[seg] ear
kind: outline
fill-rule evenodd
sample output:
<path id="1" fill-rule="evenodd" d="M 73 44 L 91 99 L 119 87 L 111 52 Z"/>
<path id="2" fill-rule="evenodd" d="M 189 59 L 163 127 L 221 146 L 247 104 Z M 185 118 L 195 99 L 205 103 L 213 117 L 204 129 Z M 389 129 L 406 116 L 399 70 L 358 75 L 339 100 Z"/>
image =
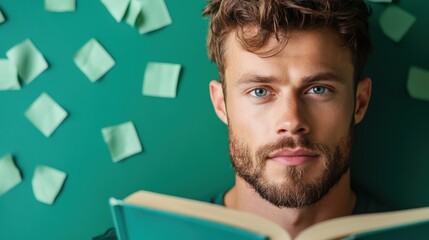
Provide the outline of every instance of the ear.
<path id="1" fill-rule="evenodd" d="M 363 118 L 365 114 L 369 104 L 371 93 L 371 79 L 367 77 L 358 82 L 356 93 L 356 98 L 355 111 L 354 116 L 355 124 L 357 124 L 362 121 Z"/>
<path id="2" fill-rule="evenodd" d="M 224 95 L 222 87 L 222 83 L 219 82 L 215 80 L 212 80 L 209 85 L 210 89 L 210 95 L 213 106 L 215 111 L 217 115 L 220 119 L 222 121 L 226 124 L 228 125 L 226 108 Z"/>

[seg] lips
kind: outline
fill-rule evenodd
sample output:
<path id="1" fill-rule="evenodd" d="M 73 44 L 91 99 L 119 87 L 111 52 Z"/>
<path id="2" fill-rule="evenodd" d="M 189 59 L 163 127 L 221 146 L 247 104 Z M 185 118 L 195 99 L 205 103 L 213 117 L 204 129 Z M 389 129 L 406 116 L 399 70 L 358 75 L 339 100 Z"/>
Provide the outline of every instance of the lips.
<path id="1" fill-rule="evenodd" d="M 296 148 L 298 149 L 283 149 L 279 151 L 277 151 L 269 155 L 268 160 L 272 161 L 289 166 L 296 166 L 305 164 L 315 160 L 319 157 L 319 154 L 310 150 L 305 149 L 301 148 Z"/>

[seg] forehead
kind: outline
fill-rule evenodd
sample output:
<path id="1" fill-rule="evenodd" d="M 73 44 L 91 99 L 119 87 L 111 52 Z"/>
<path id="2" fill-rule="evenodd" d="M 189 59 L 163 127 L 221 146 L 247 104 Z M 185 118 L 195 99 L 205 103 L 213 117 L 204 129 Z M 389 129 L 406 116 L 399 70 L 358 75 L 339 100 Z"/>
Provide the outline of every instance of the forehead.
<path id="1" fill-rule="evenodd" d="M 245 49 L 236 35 L 236 32 L 231 32 L 227 38 L 225 46 L 225 53 L 224 57 L 225 63 L 225 81 L 229 78 L 235 79 L 241 74 L 247 74 L 251 73 L 267 75 L 286 74 L 294 74 L 293 70 L 301 73 L 310 75 L 319 72 L 333 72 L 343 78 L 350 78 L 353 82 L 353 74 L 354 70 L 352 57 L 350 51 L 334 31 L 327 29 L 317 29 L 319 30 L 299 31 L 288 33 L 285 45 L 279 46 L 279 42 L 272 36 L 262 48 L 252 52 Z"/>

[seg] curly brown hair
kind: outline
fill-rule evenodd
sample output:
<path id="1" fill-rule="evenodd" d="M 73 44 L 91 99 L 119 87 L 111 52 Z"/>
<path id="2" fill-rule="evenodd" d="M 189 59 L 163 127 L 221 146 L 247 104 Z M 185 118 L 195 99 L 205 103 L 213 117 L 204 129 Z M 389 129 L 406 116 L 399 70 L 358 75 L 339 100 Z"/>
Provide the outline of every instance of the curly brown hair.
<path id="1" fill-rule="evenodd" d="M 217 62 L 220 81 L 223 82 L 225 66 L 225 42 L 229 33 L 235 31 L 237 38 L 246 50 L 254 52 L 262 48 L 273 35 L 280 43 L 278 49 L 272 49 L 268 54 L 273 55 L 280 51 L 287 42 L 287 33 L 296 30 L 309 30 L 325 28 L 329 28 L 335 31 L 350 51 L 353 59 L 355 80 L 359 78 L 372 50 L 372 45 L 369 34 L 368 25 L 368 18 L 372 12 L 363 0 L 210 0 L 203 11 L 203 16 L 208 17 L 210 21 L 207 42 L 208 53 L 211 60 Z M 257 31 L 246 31 L 250 26 Z"/>

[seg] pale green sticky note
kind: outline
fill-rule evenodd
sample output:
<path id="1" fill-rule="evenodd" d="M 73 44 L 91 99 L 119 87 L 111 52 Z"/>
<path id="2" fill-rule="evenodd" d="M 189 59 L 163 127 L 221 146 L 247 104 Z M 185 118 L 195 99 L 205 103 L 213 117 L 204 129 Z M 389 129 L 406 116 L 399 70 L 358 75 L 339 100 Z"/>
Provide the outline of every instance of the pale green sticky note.
<path id="1" fill-rule="evenodd" d="M 92 82 L 96 81 L 104 75 L 115 65 L 115 61 L 113 59 L 109 54 L 101 45 L 97 40 L 93 38 L 88 41 L 74 56 L 74 62 L 80 69 Z"/>
<path id="2" fill-rule="evenodd" d="M 176 98 L 177 87 L 181 66 L 178 64 L 163 63 L 149 62 L 146 67 L 144 76 L 143 91 L 143 95 L 170 98 Z"/>
<path id="3" fill-rule="evenodd" d="M 101 1 L 105 6 L 117 22 L 120 22 L 123 18 L 130 2 L 130 0 L 101 0 Z"/>
<path id="4" fill-rule="evenodd" d="M 22 180 L 20 173 L 18 169 L 14 163 L 12 155 L 8 154 L 0 158 L 0 196 L 1 196 L 7 192 L 21 182 Z"/>
<path id="5" fill-rule="evenodd" d="M 413 15 L 394 5 L 389 5 L 382 14 L 379 21 L 382 30 L 389 38 L 398 43 L 414 23 L 416 19 Z"/>
<path id="6" fill-rule="evenodd" d="M 407 85 L 407 89 L 411 97 L 422 100 L 428 100 L 429 102 L 429 71 L 423 69 L 418 67 L 412 66 L 409 71 Z"/>
<path id="7" fill-rule="evenodd" d="M 57 12 L 66 12 L 75 11 L 76 7 L 76 1 L 74 0 L 45 0 L 45 9 L 46 11 Z"/>
<path id="8" fill-rule="evenodd" d="M 66 178 L 67 174 L 61 171 L 51 167 L 47 166 L 40 165 L 36 167 L 33 177 L 32 182 L 33 193 L 36 199 L 41 202 L 47 204 L 52 205 L 61 189 Z"/>
<path id="9" fill-rule="evenodd" d="M 0 8 L 0 24 L 4 22 L 5 22 L 5 18 Z"/>
<path id="10" fill-rule="evenodd" d="M 104 140 L 108 146 L 110 151 L 113 162 L 117 162 L 138 153 L 142 152 L 142 147 L 134 125 L 131 121 L 116 125 L 107 127 L 102 129 L 102 133 Z"/>
<path id="11" fill-rule="evenodd" d="M 171 24 L 172 22 L 171 18 L 164 0 L 138 0 L 141 2 L 142 12 L 142 18 L 138 19 L 136 24 L 140 34 L 142 34 L 159 29 L 166 26 Z"/>
<path id="12" fill-rule="evenodd" d="M 124 18 L 126 23 L 134 27 L 136 23 L 137 18 L 142 11 L 142 6 L 139 0 L 131 0 L 130 4 L 129 5 L 128 10 Z"/>
<path id="13" fill-rule="evenodd" d="M 7 59 L 0 59 L 0 90 L 18 90 L 20 89 L 20 85 L 18 80 L 18 76 L 16 67 Z"/>
<path id="14" fill-rule="evenodd" d="M 6 54 L 9 60 L 16 66 L 19 76 L 24 84 L 28 84 L 31 82 L 39 75 L 48 68 L 48 64 L 43 56 L 29 39 L 26 40 L 10 49 Z"/>
<path id="15" fill-rule="evenodd" d="M 66 111 L 59 105 L 46 93 L 42 93 L 30 106 L 25 113 L 25 115 L 31 123 L 43 133 L 48 138 L 54 131 L 63 121 L 66 117 L 68 115 Z"/>

